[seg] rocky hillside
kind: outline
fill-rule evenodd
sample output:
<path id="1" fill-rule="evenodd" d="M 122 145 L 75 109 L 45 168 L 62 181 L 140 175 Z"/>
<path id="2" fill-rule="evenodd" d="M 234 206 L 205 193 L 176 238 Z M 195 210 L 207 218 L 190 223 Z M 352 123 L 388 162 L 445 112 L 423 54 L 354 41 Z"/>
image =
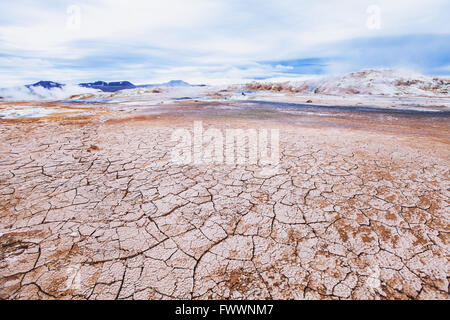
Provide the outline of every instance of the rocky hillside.
<path id="1" fill-rule="evenodd" d="M 407 71 L 387 69 L 385 70 L 365 70 L 338 76 L 328 76 L 309 80 L 281 82 L 277 83 L 265 81 L 255 82 L 245 85 L 245 90 L 257 90 L 286 91 L 296 93 L 310 93 L 334 95 L 353 95 L 357 94 L 366 95 L 383 95 L 394 96 L 405 95 L 448 96 L 450 91 L 450 79 L 431 77 Z"/>

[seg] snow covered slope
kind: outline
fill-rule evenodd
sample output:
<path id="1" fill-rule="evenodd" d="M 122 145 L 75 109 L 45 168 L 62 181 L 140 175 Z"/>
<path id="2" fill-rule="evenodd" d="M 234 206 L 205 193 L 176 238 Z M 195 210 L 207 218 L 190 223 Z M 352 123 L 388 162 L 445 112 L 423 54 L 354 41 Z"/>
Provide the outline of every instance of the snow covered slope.
<path id="1" fill-rule="evenodd" d="M 245 85 L 246 90 L 290 91 L 297 93 L 312 93 L 334 95 L 352 95 L 356 94 L 367 95 L 376 95 L 399 96 L 403 95 L 428 96 L 449 96 L 450 88 L 450 79 L 446 79 L 426 76 L 412 72 L 403 70 L 381 69 L 379 70 L 365 70 L 338 76 L 327 76 L 308 80 L 298 81 L 290 81 L 279 83 L 274 83 L 269 81 L 255 82 Z"/>

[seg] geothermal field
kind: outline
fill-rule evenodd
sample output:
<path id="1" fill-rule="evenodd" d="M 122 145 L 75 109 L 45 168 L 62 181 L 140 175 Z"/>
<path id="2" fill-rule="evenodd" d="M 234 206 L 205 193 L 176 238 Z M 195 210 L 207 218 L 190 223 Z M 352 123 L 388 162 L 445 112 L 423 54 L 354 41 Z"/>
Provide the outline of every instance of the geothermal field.
<path id="1" fill-rule="evenodd" d="M 261 82 L 230 86 L 188 86 L 139 88 L 114 92 L 89 91 L 58 99 L 0 99 L 0 299 L 449 299 L 450 100 L 447 79 L 402 79 L 379 83 L 393 75 L 365 72 L 323 82 Z M 266 158 L 260 153 L 265 137 L 267 141 Z M 236 142 L 227 135 L 234 129 Z"/>

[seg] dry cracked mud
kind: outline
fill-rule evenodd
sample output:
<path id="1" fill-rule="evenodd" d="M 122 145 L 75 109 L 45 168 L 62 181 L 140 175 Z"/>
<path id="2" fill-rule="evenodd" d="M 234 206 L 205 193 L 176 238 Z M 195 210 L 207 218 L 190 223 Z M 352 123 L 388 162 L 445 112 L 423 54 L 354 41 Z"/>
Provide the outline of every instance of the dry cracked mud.
<path id="1" fill-rule="evenodd" d="M 449 126 L 447 120 L 434 129 L 438 136 L 372 130 L 369 126 L 364 130 L 349 127 L 312 126 L 274 121 L 203 118 L 205 128 L 280 128 L 280 171 L 270 176 L 260 175 L 258 165 L 174 165 L 169 157 L 174 144 L 169 137 L 175 128 L 193 128 L 190 117 L 140 117 L 126 119 L 116 114 L 101 118 L 15 122 L 2 122 L 0 126 L 0 299 L 358 299 L 449 299 L 449 154 Z M 421 131 L 409 122 L 405 126 L 416 133 Z"/>

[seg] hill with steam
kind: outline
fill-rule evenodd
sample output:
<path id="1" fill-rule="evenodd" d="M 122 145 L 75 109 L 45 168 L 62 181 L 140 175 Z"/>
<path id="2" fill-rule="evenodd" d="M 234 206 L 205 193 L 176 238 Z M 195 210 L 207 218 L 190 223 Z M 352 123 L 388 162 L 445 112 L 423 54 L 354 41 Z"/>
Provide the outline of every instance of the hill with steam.
<path id="1" fill-rule="evenodd" d="M 244 86 L 246 90 L 288 91 L 295 93 L 310 93 L 332 95 L 375 95 L 398 96 L 406 95 L 411 96 L 448 96 L 450 89 L 450 79 L 431 77 L 408 71 L 387 69 L 379 70 L 365 70 L 337 76 L 326 76 L 308 80 L 279 82 L 261 81 L 249 83 Z"/>

